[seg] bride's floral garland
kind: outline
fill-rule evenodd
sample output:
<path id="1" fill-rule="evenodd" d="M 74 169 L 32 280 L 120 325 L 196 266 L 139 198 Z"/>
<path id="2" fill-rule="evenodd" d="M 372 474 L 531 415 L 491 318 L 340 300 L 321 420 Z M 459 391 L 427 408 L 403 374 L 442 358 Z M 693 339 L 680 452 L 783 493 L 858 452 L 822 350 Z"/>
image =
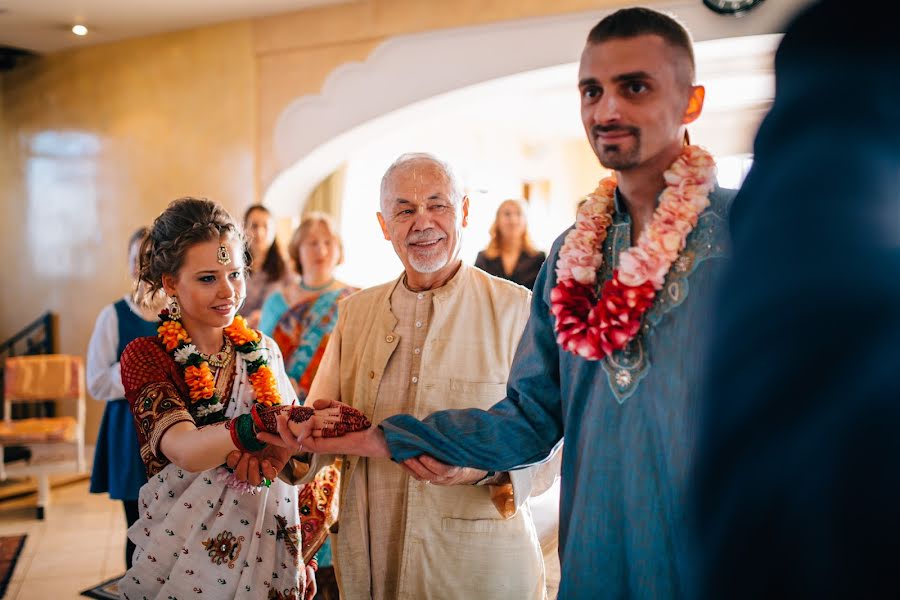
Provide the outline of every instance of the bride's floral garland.
<path id="1" fill-rule="evenodd" d="M 225 407 L 215 388 L 215 382 L 209 364 L 194 345 L 180 321 L 172 318 L 168 310 L 164 309 L 160 314 L 161 323 L 157 330 L 159 337 L 167 351 L 171 353 L 175 361 L 184 366 L 184 376 L 189 389 L 190 399 L 195 403 L 203 403 L 197 410 L 200 417 L 221 411 Z M 232 323 L 224 329 L 224 333 L 233 344 L 236 351 L 242 354 L 256 398 L 256 403 L 263 406 L 274 406 L 282 403 L 273 372 L 268 365 L 265 349 L 260 347 L 260 334 L 248 327 L 244 317 L 236 315 Z"/>
<path id="2" fill-rule="evenodd" d="M 602 263 L 603 247 L 614 210 L 615 177 L 604 178 L 578 211 L 575 227 L 566 237 L 556 265 L 557 284 L 551 292 L 551 312 L 556 318 L 557 343 L 565 350 L 589 360 L 598 360 L 622 348 L 638 334 L 644 313 L 649 309 L 671 266 L 685 246 L 686 238 L 696 225 L 700 214 L 709 206 L 708 194 L 714 189 L 716 168 L 712 155 L 697 146 L 685 146 L 680 156 L 664 174 L 666 185 L 652 219 L 635 246 L 621 252 L 618 269 L 613 272 L 613 277 L 604 283 L 599 298 L 595 292 L 597 273 Z"/>

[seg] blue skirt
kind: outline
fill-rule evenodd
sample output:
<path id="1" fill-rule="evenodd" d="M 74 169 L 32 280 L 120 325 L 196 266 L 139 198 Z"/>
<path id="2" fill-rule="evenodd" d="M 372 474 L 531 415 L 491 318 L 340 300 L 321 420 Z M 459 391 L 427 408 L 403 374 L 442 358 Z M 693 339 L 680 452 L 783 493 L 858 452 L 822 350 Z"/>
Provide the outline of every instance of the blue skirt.
<path id="1" fill-rule="evenodd" d="M 129 404 L 125 399 L 118 399 L 107 403 L 98 435 L 90 484 L 90 493 L 109 493 L 110 498 L 118 500 L 138 500 L 140 488 L 147 482 L 146 470 L 140 455 L 138 440 Z"/>

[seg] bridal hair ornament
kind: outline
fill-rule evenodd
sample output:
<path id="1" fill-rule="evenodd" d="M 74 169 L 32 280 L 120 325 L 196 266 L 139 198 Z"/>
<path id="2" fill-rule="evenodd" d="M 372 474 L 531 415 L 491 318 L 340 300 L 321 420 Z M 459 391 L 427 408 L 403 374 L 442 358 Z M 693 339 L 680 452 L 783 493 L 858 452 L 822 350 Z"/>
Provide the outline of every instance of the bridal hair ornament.
<path id="1" fill-rule="evenodd" d="M 220 264 L 225 265 L 229 264 L 231 262 L 231 258 L 230 254 L 227 249 L 224 245 L 220 245 L 218 249 L 217 259 Z"/>

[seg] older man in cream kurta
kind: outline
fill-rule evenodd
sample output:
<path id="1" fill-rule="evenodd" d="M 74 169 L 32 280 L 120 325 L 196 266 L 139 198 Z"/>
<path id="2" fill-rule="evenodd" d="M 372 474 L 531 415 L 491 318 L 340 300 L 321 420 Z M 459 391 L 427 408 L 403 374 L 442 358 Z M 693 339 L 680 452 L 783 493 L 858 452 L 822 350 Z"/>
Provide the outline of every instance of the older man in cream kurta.
<path id="1" fill-rule="evenodd" d="M 382 225 L 407 270 L 395 281 L 357 293 L 340 304 L 339 317 L 307 400 L 336 399 L 362 410 L 374 423 L 401 412 L 423 417 L 442 408 L 489 407 L 504 397 L 509 368 L 529 314 L 529 291 L 464 264 L 458 258 L 459 235 L 467 214 L 467 205 L 446 165 L 427 155 L 405 155 L 387 171 L 382 187 Z M 349 599 L 504 598 L 520 600 L 545 597 L 544 563 L 527 498 L 546 489 L 553 481 L 555 467 L 548 465 L 499 474 L 426 463 L 410 464 L 406 470 L 389 460 L 351 457 L 343 461 L 339 531 L 334 537 L 335 564 L 342 596 Z M 316 456 L 310 475 L 333 458 Z"/>

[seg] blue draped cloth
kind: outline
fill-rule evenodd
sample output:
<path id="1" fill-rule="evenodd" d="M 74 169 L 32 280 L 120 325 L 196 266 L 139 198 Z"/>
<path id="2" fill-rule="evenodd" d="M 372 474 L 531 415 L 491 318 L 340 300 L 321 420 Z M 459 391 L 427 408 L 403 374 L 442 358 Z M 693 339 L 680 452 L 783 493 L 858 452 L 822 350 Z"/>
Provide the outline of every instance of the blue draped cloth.
<path id="1" fill-rule="evenodd" d="M 396 415 L 381 424 L 394 461 L 427 454 L 447 463 L 494 471 L 507 471 L 541 461 L 564 439 L 560 517 L 560 551 L 562 571 L 560 599 L 632 598 L 678 598 L 686 595 L 688 570 L 686 563 L 688 541 L 685 502 L 700 396 L 697 380 L 704 362 L 703 334 L 709 320 L 709 302 L 722 270 L 727 249 L 727 212 L 734 192 L 718 188 L 710 195 L 711 207 L 704 212 L 646 317 L 640 335 L 621 351 L 602 361 L 588 361 L 560 350 L 555 341 L 554 324 L 550 311 L 550 293 L 556 282 L 555 266 L 564 235 L 557 240 L 537 279 L 530 318 L 517 351 L 508 382 L 506 398 L 487 411 L 475 409 L 439 411 L 421 422 L 409 415 Z M 631 221 L 619 198 L 605 247 L 598 285 L 610 277 L 620 251 L 631 244 Z"/>

